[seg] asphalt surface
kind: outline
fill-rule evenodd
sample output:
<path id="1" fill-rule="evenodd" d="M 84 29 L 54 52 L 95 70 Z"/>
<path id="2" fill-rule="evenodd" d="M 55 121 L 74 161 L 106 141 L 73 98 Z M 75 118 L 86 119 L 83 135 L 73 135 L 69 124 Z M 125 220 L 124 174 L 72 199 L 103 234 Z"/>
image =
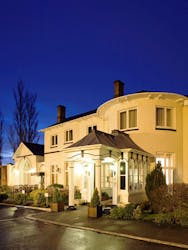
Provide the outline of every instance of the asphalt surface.
<path id="1" fill-rule="evenodd" d="M 29 216 L 48 216 L 52 213 L 46 213 L 40 214 L 40 211 L 37 211 L 29 209 L 12 207 L 0 207 L 0 221 L 1 225 L 0 230 L 0 249 L 7 250 L 11 249 L 12 250 L 29 249 L 27 250 L 38 249 L 43 250 L 50 249 L 59 250 L 63 249 L 68 250 L 97 250 L 132 250 L 136 249 L 143 250 L 160 250 L 158 249 L 168 250 L 179 249 L 177 248 L 155 244 L 143 242 L 116 236 L 115 238 L 110 235 L 97 233 L 86 230 L 55 225 L 53 223 L 49 223 L 31 220 L 26 218 Z M 68 215 L 66 212 L 66 216 Z"/>
<path id="2" fill-rule="evenodd" d="M 134 221 L 130 221 L 114 220 L 107 218 L 107 215 L 97 219 L 88 218 L 87 213 L 87 206 L 79 206 L 77 210 L 71 211 L 67 211 L 56 213 L 42 213 L 34 216 L 33 219 L 37 219 L 44 222 L 53 223 L 59 225 L 92 231 L 100 233 L 103 233 L 114 236 L 119 236 L 131 239 L 135 239 L 140 241 L 156 243 L 162 245 L 169 245 L 188 249 L 188 228 L 184 228 L 179 226 L 159 226 L 154 224 L 150 222 Z"/>

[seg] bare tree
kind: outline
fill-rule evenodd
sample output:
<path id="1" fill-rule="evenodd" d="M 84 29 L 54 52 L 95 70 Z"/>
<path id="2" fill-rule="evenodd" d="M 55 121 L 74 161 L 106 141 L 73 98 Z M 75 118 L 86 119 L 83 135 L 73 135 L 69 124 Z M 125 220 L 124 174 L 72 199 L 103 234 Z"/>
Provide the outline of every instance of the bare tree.
<path id="1" fill-rule="evenodd" d="M 13 116 L 13 121 L 12 125 L 9 126 L 8 137 L 9 142 L 11 147 L 14 152 L 20 143 L 24 141 L 32 143 L 33 142 L 37 143 L 39 139 L 39 136 L 37 131 L 38 121 L 38 113 L 36 109 L 36 105 L 37 95 L 26 91 L 22 81 L 18 81 L 16 89 L 13 91 L 15 103 L 15 110 Z"/>
<path id="2" fill-rule="evenodd" d="M 2 163 L 2 157 L 3 159 L 2 155 L 3 143 L 3 137 L 4 123 L 4 118 L 2 113 L 0 110 L 0 166 Z"/>

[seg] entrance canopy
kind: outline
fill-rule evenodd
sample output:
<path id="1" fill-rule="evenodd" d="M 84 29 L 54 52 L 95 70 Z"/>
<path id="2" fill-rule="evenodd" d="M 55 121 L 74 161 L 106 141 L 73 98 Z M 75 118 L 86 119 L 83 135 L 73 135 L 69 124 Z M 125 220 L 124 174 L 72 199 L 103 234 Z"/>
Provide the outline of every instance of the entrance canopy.
<path id="1" fill-rule="evenodd" d="M 112 204 L 116 204 L 120 202 L 126 203 L 129 202 L 130 192 L 144 192 L 144 181 L 149 164 L 149 158 L 153 157 L 152 155 L 145 151 L 134 142 L 129 136 L 129 135 L 115 129 L 111 134 L 96 130 L 94 130 L 83 138 L 65 149 L 66 158 L 69 170 L 69 200 L 70 206 L 74 205 L 74 189 L 78 188 L 80 191 L 84 200 L 89 202 L 95 187 L 98 189 L 99 193 L 106 192 L 112 197 Z"/>

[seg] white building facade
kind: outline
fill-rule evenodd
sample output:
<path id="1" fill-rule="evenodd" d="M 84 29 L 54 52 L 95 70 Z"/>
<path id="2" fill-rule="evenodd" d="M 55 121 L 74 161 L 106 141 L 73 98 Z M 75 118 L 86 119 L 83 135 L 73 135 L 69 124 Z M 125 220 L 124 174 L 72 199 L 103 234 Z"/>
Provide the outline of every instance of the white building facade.
<path id="1" fill-rule="evenodd" d="M 50 126 L 42 130 L 44 133 L 44 154 L 43 162 L 39 162 L 44 166 L 45 178 L 45 186 L 55 183 L 62 184 L 69 189 L 69 206 L 74 205 L 74 193 L 75 189 L 79 189 L 82 195 L 83 201 L 90 201 L 93 190 L 96 186 L 100 192 L 105 191 L 112 197 L 113 204 L 124 203 L 132 201 L 136 202 L 144 199 L 145 178 L 148 172 L 155 164 L 155 160 L 161 162 L 164 174 L 166 175 L 167 184 L 171 184 L 175 182 L 181 182 L 188 183 L 188 141 L 188 97 L 174 93 L 156 92 L 142 92 L 128 95 L 124 95 L 124 84 L 119 80 L 114 82 L 114 98 L 106 102 L 100 106 L 96 110 L 72 117 L 66 118 L 65 110 L 65 106 L 58 106 L 58 116 L 57 123 Z"/>

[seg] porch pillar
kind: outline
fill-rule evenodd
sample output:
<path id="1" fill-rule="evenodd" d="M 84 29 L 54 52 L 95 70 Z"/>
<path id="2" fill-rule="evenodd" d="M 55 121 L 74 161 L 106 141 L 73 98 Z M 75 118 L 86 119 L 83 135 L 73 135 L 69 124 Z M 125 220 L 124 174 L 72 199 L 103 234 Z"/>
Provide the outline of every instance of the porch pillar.
<path id="1" fill-rule="evenodd" d="M 95 188 L 97 188 L 97 191 L 98 189 L 100 200 L 101 198 L 101 162 L 102 161 L 98 160 L 95 165 Z"/>
<path id="2" fill-rule="evenodd" d="M 68 165 L 68 180 L 69 184 L 68 182 L 69 190 L 69 208 L 74 208 L 74 167 L 73 162 L 69 162 Z"/>

